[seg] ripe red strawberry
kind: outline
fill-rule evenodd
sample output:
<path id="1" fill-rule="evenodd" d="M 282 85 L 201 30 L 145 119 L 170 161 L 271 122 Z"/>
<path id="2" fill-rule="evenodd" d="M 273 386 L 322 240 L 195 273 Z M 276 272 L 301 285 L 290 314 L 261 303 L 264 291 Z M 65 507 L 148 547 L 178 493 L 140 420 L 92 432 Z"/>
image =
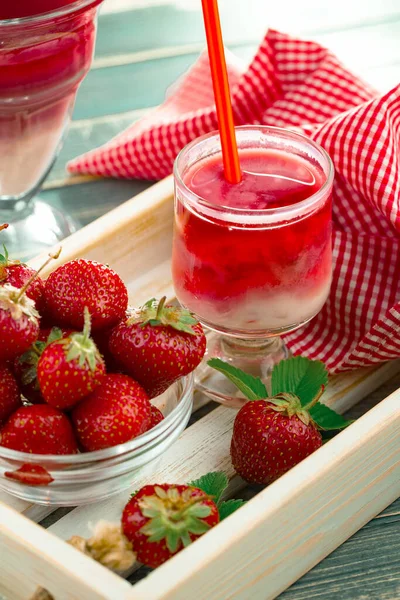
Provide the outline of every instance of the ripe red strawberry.
<path id="1" fill-rule="evenodd" d="M 126 375 L 116 374 L 109 374 L 104 376 L 101 384 L 88 396 L 79 403 L 73 410 L 71 414 L 78 439 L 83 449 L 87 451 L 93 451 L 103 449 L 129 441 L 148 430 L 151 420 L 151 406 L 146 393 L 140 385 Z"/>
<path id="2" fill-rule="evenodd" d="M 33 280 L 32 278 L 38 273 L 27 265 L 17 260 L 10 260 L 8 254 L 7 250 L 4 245 L 4 254 L 0 256 L 0 286 L 6 284 L 6 283 L 20 290 L 30 279 L 31 283 L 26 291 L 26 295 L 34 301 L 37 310 L 41 312 L 44 307 L 44 281 L 37 275 Z"/>
<path id="3" fill-rule="evenodd" d="M 161 411 L 155 406 L 151 404 L 151 421 L 149 426 L 149 430 L 153 428 L 159 423 L 164 420 L 164 417 Z"/>
<path id="4" fill-rule="evenodd" d="M 145 565 L 155 568 L 163 563 L 206 532 L 219 522 L 219 512 L 215 503 L 200 489 L 184 485 L 176 485 L 162 484 L 144 486 L 137 494 L 132 497 L 125 507 L 122 516 L 122 525 L 123 533 L 131 543 L 138 560 Z"/>
<path id="5" fill-rule="evenodd" d="M 40 357 L 47 346 L 51 343 L 73 333 L 72 330 L 62 330 L 58 328 L 51 329 L 45 328 L 40 330 L 38 338 L 26 352 L 15 359 L 13 366 L 15 376 L 17 380 L 21 391 L 26 399 L 35 404 L 44 403 L 45 401 L 40 390 L 37 378 L 37 365 Z"/>
<path id="6" fill-rule="evenodd" d="M 9 368 L 4 365 L 0 365 L 0 423 L 5 421 L 14 411 L 22 405 L 21 396 L 16 379 Z"/>
<path id="7" fill-rule="evenodd" d="M 42 352 L 37 365 L 37 378 L 42 395 L 47 403 L 59 409 L 69 409 L 89 394 L 100 384 L 105 373 L 105 364 L 96 346 L 90 336 L 90 315 L 85 307 L 85 325 L 82 333 L 76 333 L 50 343 Z"/>
<path id="8" fill-rule="evenodd" d="M 48 258 L 38 271 L 36 271 L 20 290 L 6 283 L 0 287 L 0 362 L 11 361 L 17 356 L 23 353 L 37 340 L 39 332 L 39 314 L 35 307 L 34 301 L 26 295 L 26 291 L 50 261 L 59 257 L 61 251 L 61 247 L 54 255 L 50 254 Z"/>
<path id="9" fill-rule="evenodd" d="M 7 283 L 18 289 L 22 288 L 36 273 L 33 269 L 18 260 L 10 260 L 7 249 L 3 244 L 4 254 L 0 254 L 0 285 Z M 40 277 L 36 277 L 29 286 L 26 293 L 35 303 L 37 310 L 40 311 L 43 307 L 43 303 L 44 283 Z M 0 225 L 0 231 L 8 227 L 8 225 Z"/>
<path id="10" fill-rule="evenodd" d="M 236 472 L 249 483 L 267 484 L 278 478 L 317 449 L 322 445 L 322 437 L 309 415 L 301 406 L 299 399 L 290 394 L 281 394 L 268 400 L 259 400 L 247 402 L 240 410 L 235 419 L 231 444 L 231 457 L 233 466 Z"/>
<path id="11" fill-rule="evenodd" d="M 0 432 L 0 445 L 11 449 L 34 454 L 74 454 L 78 452 L 77 442 L 70 422 L 67 416 L 60 411 L 48 405 L 34 405 L 21 407 L 10 416 L 7 422 Z"/>
<path id="12" fill-rule="evenodd" d="M 206 340 L 202 327 L 189 312 L 179 307 L 165 305 L 165 296 L 161 301 L 151 300 L 115 328 L 110 338 L 110 350 L 125 371 L 142 385 L 151 398 L 161 394 L 177 379 L 193 371 L 201 361 L 204 355 L 206 347 Z"/>
<path id="13" fill-rule="evenodd" d="M 29 298 L 22 291 L 7 284 L 0 286 L 0 362 L 13 359 L 27 350 L 37 339 L 39 332 L 39 314 L 36 309 L 33 300 Z"/>
<path id="14" fill-rule="evenodd" d="M 124 317 L 128 304 L 128 296 L 126 287 L 119 275 L 107 266 L 93 261 L 78 258 L 59 267 L 47 279 L 45 285 L 46 317 L 56 324 L 71 327 L 79 330 L 83 328 L 84 322 L 84 308 L 87 307 L 92 317 L 92 330 L 95 331 L 115 325 Z"/>

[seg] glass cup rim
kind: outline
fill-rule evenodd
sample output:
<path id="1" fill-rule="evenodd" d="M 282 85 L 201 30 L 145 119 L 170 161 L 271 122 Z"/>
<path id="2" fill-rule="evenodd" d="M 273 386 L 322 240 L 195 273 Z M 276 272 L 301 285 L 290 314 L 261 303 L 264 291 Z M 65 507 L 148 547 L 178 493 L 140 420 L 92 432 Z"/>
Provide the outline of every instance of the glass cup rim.
<path id="1" fill-rule="evenodd" d="M 8 19 L 0 19 L 0 28 L 9 26 L 24 25 L 40 23 L 47 20 L 64 16 L 73 13 L 90 5 L 96 6 L 103 2 L 103 0 L 75 0 L 75 1 L 65 6 L 49 11 L 35 15 L 18 18 Z"/>
<path id="2" fill-rule="evenodd" d="M 180 163 L 188 152 L 202 142 L 212 138 L 217 138 L 220 136 L 218 129 L 197 138 L 185 146 L 179 153 L 174 162 L 173 176 L 178 186 L 184 189 L 186 199 L 190 199 L 194 208 L 198 207 L 202 207 L 214 213 L 214 216 L 229 213 L 233 216 L 251 216 L 257 219 L 256 224 L 261 223 L 263 216 L 267 219 L 273 216 L 279 218 L 279 220 L 289 220 L 317 204 L 326 194 L 331 187 L 333 182 L 335 172 L 332 160 L 324 148 L 305 135 L 289 128 L 260 125 L 245 125 L 235 127 L 235 131 L 253 131 L 268 132 L 284 136 L 289 135 L 310 146 L 320 154 L 326 162 L 328 166 L 328 173 L 325 181 L 318 191 L 307 198 L 292 205 L 273 208 L 255 209 L 230 207 L 212 204 L 194 192 L 186 185 L 181 176 Z M 248 223 L 254 223 L 253 220 Z"/>
<path id="3" fill-rule="evenodd" d="M 45 464 L 48 469 L 59 466 L 63 467 L 67 466 L 72 468 L 76 466 L 92 464 L 132 452 L 138 450 L 142 453 L 146 451 L 146 446 L 151 446 L 158 436 L 168 429 L 174 421 L 185 408 L 187 403 L 191 398 L 194 386 L 194 378 L 193 373 L 183 377 L 175 383 L 182 382 L 182 389 L 180 395 L 180 399 L 177 405 L 163 420 L 150 430 L 139 436 L 127 442 L 104 449 L 90 452 L 84 452 L 77 454 L 66 454 L 62 455 L 25 453 L 21 451 L 15 450 L 0 446 L 0 460 L 4 459 L 29 464 Z"/>

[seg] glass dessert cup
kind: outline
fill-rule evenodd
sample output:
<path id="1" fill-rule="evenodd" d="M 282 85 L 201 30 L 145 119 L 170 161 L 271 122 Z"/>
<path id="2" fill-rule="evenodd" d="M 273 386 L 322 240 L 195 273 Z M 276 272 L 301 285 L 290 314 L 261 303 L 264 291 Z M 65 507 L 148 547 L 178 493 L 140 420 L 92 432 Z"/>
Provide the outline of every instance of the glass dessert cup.
<path id="1" fill-rule="evenodd" d="M 174 383 L 165 393 L 153 400 L 164 415 L 165 419 L 149 431 L 129 442 L 103 450 L 73 455 L 54 456 L 29 454 L 13 450 L 0 446 L 0 489 L 24 500 L 44 505 L 61 506 L 77 506 L 102 500 L 135 485 L 136 477 L 140 476 L 141 487 L 144 475 L 150 476 L 157 467 L 163 455 L 184 430 L 191 415 L 193 403 L 193 374 Z M 54 481 L 47 485 L 27 485 L 5 475 L 22 467 L 22 465 L 39 465 L 45 468 Z"/>
<path id="2" fill-rule="evenodd" d="M 334 170 L 332 162 L 324 150 L 305 136 L 280 128 L 257 126 L 237 127 L 236 132 L 243 175 L 242 183 L 234 186 L 224 180 L 219 133 L 215 132 L 197 139 L 182 150 L 175 162 L 175 212 L 172 269 L 175 292 L 180 303 L 194 313 L 208 331 L 207 355 L 196 372 L 196 387 L 216 401 L 234 407 L 242 406 L 245 399 L 223 375 L 208 366 L 207 360 L 217 357 L 268 382 L 273 366 L 290 355 L 280 336 L 296 329 L 311 320 L 321 309 L 329 294 L 332 268 L 331 225 L 331 198 Z"/>
<path id="3" fill-rule="evenodd" d="M 77 0 L 58 9 L 30 17 L 0 20 L 0 149 L 1 153 L 0 170 L 0 223 L 10 223 L 9 229 L 2 232 L 2 240 L 13 258 L 26 259 L 53 245 L 74 231 L 76 227 L 72 219 L 56 208 L 45 203 L 35 197 L 52 167 L 60 149 L 71 118 L 78 87 L 89 70 L 94 52 L 96 32 L 97 7 L 102 0 Z"/>

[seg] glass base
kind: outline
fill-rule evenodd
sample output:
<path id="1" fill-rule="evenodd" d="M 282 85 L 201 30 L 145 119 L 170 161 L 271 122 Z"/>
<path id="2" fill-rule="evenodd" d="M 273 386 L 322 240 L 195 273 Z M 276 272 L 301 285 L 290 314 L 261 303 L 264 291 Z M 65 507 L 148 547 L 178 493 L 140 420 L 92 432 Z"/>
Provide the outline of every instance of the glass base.
<path id="1" fill-rule="evenodd" d="M 280 337 L 273 337 L 262 340 L 256 339 L 241 339 L 225 336 L 215 332 L 208 332 L 207 337 L 207 350 L 203 360 L 195 372 L 195 386 L 198 391 L 203 393 L 216 402 L 232 408 L 240 408 L 247 400 L 239 390 L 222 374 L 208 366 L 207 361 L 213 358 L 218 358 L 248 373 L 261 378 L 268 388 L 273 367 L 280 361 L 289 357 L 290 352 Z"/>
<path id="2" fill-rule="evenodd" d="M 64 214 L 58 209 L 35 197 L 27 203 L 25 210 L 17 212 L 0 209 L 0 225 L 7 222 L 10 227 L 0 232 L 0 247 L 4 244 L 7 248 L 10 258 L 24 262 L 50 248 L 80 228 L 71 217 Z"/>

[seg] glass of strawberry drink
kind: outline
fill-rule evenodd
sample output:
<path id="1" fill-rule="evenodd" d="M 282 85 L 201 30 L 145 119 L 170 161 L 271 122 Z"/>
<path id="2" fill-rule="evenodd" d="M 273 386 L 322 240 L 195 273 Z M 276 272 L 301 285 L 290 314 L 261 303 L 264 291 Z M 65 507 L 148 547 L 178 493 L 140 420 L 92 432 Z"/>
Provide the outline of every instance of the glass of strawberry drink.
<path id="1" fill-rule="evenodd" d="M 226 379 L 208 367 L 207 362 L 211 357 L 218 357 L 246 371 L 267 379 L 275 363 L 289 355 L 279 336 L 304 325 L 318 313 L 327 299 L 331 282 L 331 196 L 334 171 L 332 162 L 324 150 L 305 136 L 279 128 L 247 125 L 236 129 L 242 175 L 240 184 L 229 184 L 224 177 L 219 133 L 212 133 L 196 140 L 183 149 L 175 163 L 175 217 L 172 266 L 173 278 L 177 299 L 210 330 L 207 353 L 197 373 L 198 385 L 208 395 L 225 404 L 238 405 L 242 402 Z"/>
<path id="2" fill-rule="evenodd" d="M 0 172 L 0 221 L 10 223 L 10 227 L 1 235 L 10 252 L 16 254 L 22 259 L 30 257 L 68 235 L 75 229 L 73 221 L 57 209 L 39 200 L 35 196 L 49 172 L 60 149 L 71 118 L 76 94 L 79 86 L 90 68 L 95 44 L 97 9 L 102 0 L 18 0 L 18 2 L 2 2 L 0 8 L 0 146 L 1 153 Z"/>

